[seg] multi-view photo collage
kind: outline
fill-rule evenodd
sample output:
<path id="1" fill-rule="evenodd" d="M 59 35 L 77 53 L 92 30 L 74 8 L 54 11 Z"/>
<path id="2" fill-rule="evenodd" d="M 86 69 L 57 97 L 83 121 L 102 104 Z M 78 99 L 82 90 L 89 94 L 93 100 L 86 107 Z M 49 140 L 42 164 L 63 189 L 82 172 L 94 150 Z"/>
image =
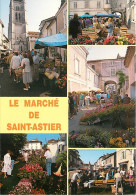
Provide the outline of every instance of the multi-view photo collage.
<path id="1" fill-rule="evenodd" d="M 5 195 L 42 195 L 46 194 L 53 195 L 59 195 L 66 194 L 73 195 L 77 194 L 88 195 L 136 195 L 136 142 L 135 133 L 136 77 L 136 51 L 135 47 L 136 39 L 136 0 L 130 0 L 15 0 L 0 0 L 0 194 Z"/>

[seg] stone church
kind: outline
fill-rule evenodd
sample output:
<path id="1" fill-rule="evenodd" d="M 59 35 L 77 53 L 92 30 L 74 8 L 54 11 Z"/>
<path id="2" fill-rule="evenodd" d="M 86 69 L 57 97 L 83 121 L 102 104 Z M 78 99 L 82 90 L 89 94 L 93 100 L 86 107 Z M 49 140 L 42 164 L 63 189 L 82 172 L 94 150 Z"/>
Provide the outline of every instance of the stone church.
<path id="1" fill-rule="evenodd" d="M 8 33 L 8 37 L 11 42 L 11 47 L 13 51 L 23 51 L 27 50 L 27 40 L 26 42 L 27 34 L 27 30 L 26 13 L 25 4 L 25 0 L 10 0 L 10 9 L 9 18 Z"/>

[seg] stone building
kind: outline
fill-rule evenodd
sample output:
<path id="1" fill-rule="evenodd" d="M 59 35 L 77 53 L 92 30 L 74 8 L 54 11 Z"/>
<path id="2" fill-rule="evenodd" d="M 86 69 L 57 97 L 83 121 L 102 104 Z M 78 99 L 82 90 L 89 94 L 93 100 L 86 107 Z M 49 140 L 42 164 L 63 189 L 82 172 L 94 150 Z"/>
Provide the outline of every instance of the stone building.
<path id="1" fill-rule="evenodd" d="M 29 51 L 30 49 L 30 52 L 33 48 L 34 49 L 35 42 L 39 37 L 39 32 L 34 32 L 30 31 L 32 32 L 28 32 L 27 41 L 27 45 L 28 43 L 27 47 Z"/>
<path id="2" fill-rule="evenodd" d="M 107 90 L 108 89 L 110 93 L 114 91 L 118 92 L 117 91 L 118 85 L 118 81 L 119 77 L 115 74 L 119 71 L 121 71 L 127 76 L 128 76 L 128 72 L 127 68 L 124 67 L 124 57 L 119 56 L 121 55 L 116 55 L 118 56 L 114 59 L 110 59 L 94 60 L 88 60 L 88 64 L 98 73 L 99 73 L 99 88 L 104 91 L 106 92 Z M 125 93 L 125 89 L 124 88 L 124 92 L 121 93 Z"/>
<path id="3" fill-rule="evenodd" d="M 78 150 L 74 149 L 73 150 L 69 150 L 69 171 L 72 170 L 76 169 L 74 170 L 79 169 L 83 167 L 83 162 L 80 157 L 79 152 Z"/>
<path id="4" fill-rule="evenodd" d="M 80 16 L 86 13 L 90 14 L 91 15 L 100 13 L 107 14 L 107 13 L 110 14 L 111 12 L 111 3 L 110 5 L 111 0 L 69 0 L 69 13 L 70 15 L 76 13 Z"/>
<path id="5" fill-rule="evenodd" d="M 27 34 L 27 28 L 26 13 L 25 4 L 25 0 L 10 0 L 10 11 L 9 18 L 8 33 L 8 37 L 11 42 L 11 48 L 14 50 L 19 51 L 23 51 L 27 50 L 27 40 L 26 42 Z"/>
<path id="6" fill-rule="evenodd" d="M 130 30 L 129 28 L 130 33 L 136 34 L 136 1 L 134 0 L 127 0 L 126 11 L 126 19 L 127 23 L 130 18 Z"/>
<path id="7" fill-rule="evenodd" d="M 136 97 L 136 89 L 135 91 L 136 83 L 136 65 L 135 67 L 136 59 L 136 52 L 135 47 L 130 47 L 132 46 L 128 47 L 127 52 L 125 58 L 124 65 L 127 69 L 128 67 L 128 81 L 129 85 L 126 88 L 126 94 L 133 99 L 135 99 Z"/>
<path id="8" fill-rule="evenodd" d="M 129 170 L 129 169 L 131 165 L 134 169 L 134 149 L 118 149 L 116 153 L 117 157 L 117 162 L 116 160 L 117 166 L 118 168 L 119 166 L 120 171 L 122 167 L 126 172 Z"/>
<path id="9" fill-rule="evenodd" d="M 120 13 L 125 23 L 126 21 L 126 10 L 127 0 L 111 0 L 111 4 L 112 12 L 113 14 L 117 12 Z"/>
<path id="10" fill-rule="evenodd" d="M 39 28 L 40 32 L 40 37 L 44 37 L 52 35 L 54 35 L 60 32 L 66 34 L 67 32 L 67 1 L 65 0 L 61 0 L 61 4 L 60 7 L 55 15 L 51 17 L 41 21 Z M 48 47 L 50 48 L 46 48 L 48 55 L 49 59 L 54 59 L 57 54 L 60 54 L 62 59 L 62 61 L 65 65 L 67 61 L 67 52 L 66 48 L 60 48 L 62 49 L 55 47 Z M 42 50 L 41 48 L 40 53 L 44 53 L 45 52 L 43 48 Z"/>
<path id="11" fill-rule="evenodd" d="M 60 140 L 58 139 L 59 140 L 52 139 L 48 141 L 47 146 L 49 147 L 52 154 L 52 162 L 55 163 L 56 162 L 56 158 L 58 155 L 59 154 L 64 153 L 62 152 L 67 150 L 67 148 L 66 141 L 61 139 Z"/>
<path id="12" fill-rule="evenodd" d="M 95 88 L 97 89 L 99 84 L 99 75 L 91 66 L 87 64 L 87 55 L 89 54 L 86 48 L 81 46 L 82 47 L 78 47 L 76 45 L 75 47 L 71 47 L 69 51 L 69 92 L 76 91 L 90 91 Z"/>
<path id="13" fill-rule="evenodd" d="M 27 150 L 31 152 L 34 150 L 34 151 L 37 150 L 42 150 L 42 142 L 37 139 L 34 139 L 30 141 L 27 141 L 23 148 L 23 150 Z"/>

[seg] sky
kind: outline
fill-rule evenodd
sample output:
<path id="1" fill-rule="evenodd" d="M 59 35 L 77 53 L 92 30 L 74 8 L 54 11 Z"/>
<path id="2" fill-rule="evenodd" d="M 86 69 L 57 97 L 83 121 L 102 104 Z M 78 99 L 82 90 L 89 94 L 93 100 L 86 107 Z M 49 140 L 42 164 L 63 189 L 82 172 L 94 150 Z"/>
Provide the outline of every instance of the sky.
<path id="1" fill-rule="evenodd" d="M 78 152 L 79 150 L 79 154 L 82 161 L 87 164 L 90 162 L 92 164 L 94 164 L 99 158 L 100 157 L 105 154 L 109 153 L 109 154 L 114 152 L 117 150 L 109 149 L 84 149 L 86 150 L 82 149 L 83 150 L 79 149 Z"/>
<path id="2" fill-rule="evenodd" d="M 58 10 L 60 6 L 61 2 L 61 0 L 24 0 L 26 1 L 27 19 L 28 27 L 28 31 L 38 31 L 41 20 L 43 20 L 50 17 L 54 16 Z M 10 0 L 0 0 L 0 20 L 1 18 L 3 22 L 5 27 L 4 30 L 5 35 L 8 36 L 8 30 L 9 12 L 9 8 Z"/>
<path id="3" fill-rule="evenodd" d="M 37 140 L 44 142 L 41 144 L 45 145 L 43 144 L 47 144 L 48 140 L 55 139 L 56 140 L 61 137 L 60 136 L 59 134 L 27 134 L 27 140 L 31 141 L 33 139 L 39 139 Z"/>
<path id="4" fill-rule="evenodd" d="M 94 60 L 109 59 L 116 59 L 118 54 L 119 53 L 121 57 L 125 57 L 127 48 L 127 46 L 92 46 L 94 47 L 90 46 L 92 47 L 85 47 L 89 52 L 89 54 L 87 60 Z"/>

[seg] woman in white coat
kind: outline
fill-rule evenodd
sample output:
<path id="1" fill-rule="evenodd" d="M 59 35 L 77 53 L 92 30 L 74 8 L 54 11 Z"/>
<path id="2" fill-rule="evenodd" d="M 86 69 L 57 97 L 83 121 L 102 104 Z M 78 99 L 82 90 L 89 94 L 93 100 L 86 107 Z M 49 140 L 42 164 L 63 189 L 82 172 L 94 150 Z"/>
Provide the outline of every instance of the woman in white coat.
<path id="1" fill-rule="evenodd" d="M 9 176 L 10 174 L 11 176 L 11 155 L 10 157 L 11 153 L 9 150 L 8 152 L 5 156 L 4 154 L 4 166 L 2 170 L 3 173 L 4 171 L 4 178 L 7 178 L 7 171 Z"/>

